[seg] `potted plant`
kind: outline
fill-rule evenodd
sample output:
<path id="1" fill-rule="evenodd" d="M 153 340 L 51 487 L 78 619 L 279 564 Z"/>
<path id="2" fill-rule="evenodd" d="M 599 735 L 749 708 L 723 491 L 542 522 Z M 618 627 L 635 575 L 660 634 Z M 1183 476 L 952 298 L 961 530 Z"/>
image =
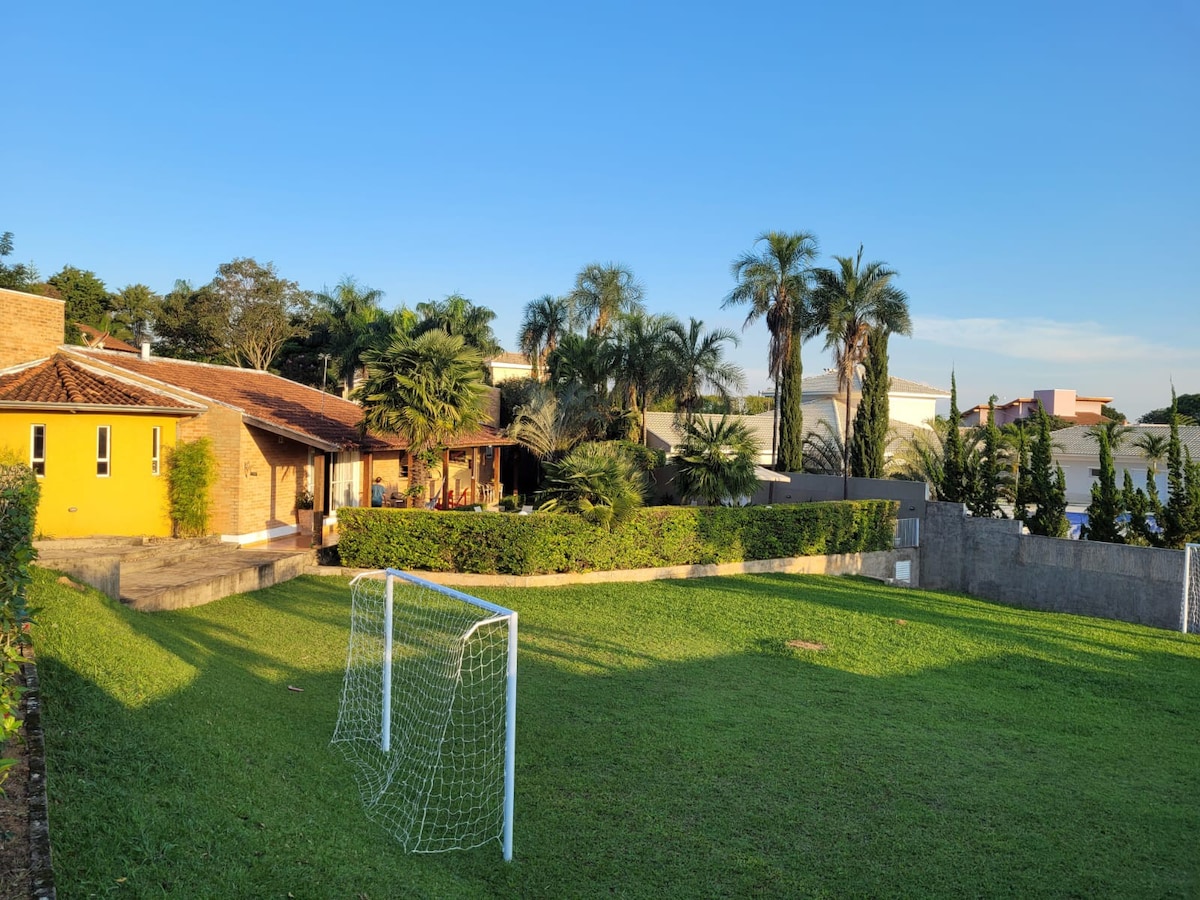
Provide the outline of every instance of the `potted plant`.
<path id="1" fill-rule="evenodd" d="M 299 533 L 303 535 L 312 535 L 314 528 L 314 494 L 308 490 L 303 490 L 296 495 L 296 509 Z"/>

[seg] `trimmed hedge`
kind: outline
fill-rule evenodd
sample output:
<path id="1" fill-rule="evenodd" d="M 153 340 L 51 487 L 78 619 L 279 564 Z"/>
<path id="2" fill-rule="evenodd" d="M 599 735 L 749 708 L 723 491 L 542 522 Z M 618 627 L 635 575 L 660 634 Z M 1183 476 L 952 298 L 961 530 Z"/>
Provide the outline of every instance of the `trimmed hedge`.
<path id="1" fill-rule="evenodd" d="M 896 502 L 874 500 L 733 508 L 713 507 L 661 507 L 641 509 L 610 532 L 587 523 L 577 516 L 561 514 L 518 515 L 489 513 L 455 515 L 423 510 L 344 508 L 338 510 L 339 554 L 343 564 L 352 567 L 526 575 L 718 563 L 799 556 L 840 554 L 892 549 Z"/>

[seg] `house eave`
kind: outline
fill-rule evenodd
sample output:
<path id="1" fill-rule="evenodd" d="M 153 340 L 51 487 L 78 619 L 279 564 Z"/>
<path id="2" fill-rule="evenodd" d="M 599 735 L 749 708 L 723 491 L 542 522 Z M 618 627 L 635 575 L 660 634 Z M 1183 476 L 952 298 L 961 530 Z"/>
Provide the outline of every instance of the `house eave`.
<path id="1" fill-rule="evenodd" d="M 0 409 L 57 412 L 84 413 L 106 413 L 154 415 L 163 415 L 179 417 L 199 415 L 203 410 L 192 408 L 157 406 L 137 406 L 114 404 L 61 403 L 26 401 L 0 401 Z"/>
<path id="2" fill-rule="evenodd" d="M 287 428 L 257 417 L 243 414 L 242 419 L 245 424 L 270 433 L 293 440 L 297 442 L 325 452 L 336 452 L 345 450 L 350 448 L 340 445 L 301 431 Z"/>

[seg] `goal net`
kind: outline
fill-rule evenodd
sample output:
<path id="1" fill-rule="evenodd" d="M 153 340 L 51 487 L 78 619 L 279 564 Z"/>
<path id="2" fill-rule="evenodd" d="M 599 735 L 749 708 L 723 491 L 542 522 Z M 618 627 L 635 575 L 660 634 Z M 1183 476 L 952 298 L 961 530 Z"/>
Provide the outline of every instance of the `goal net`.
<path id="1" fill-rule="evenodd" d="M 436 852 L 477 847 L 499 839 L 505 860 L 511 859 L 515 728 L 517 613 L 397 570 L 360 574 L 351 583 L 352 606 L 349 654 L 333 742 L 355 766 L 358 786 L 369 817 L 383 824 L 407 852 Z"/>
<path id="2" fill-rule="evenodd" d="M 1182 620 L 1184 633 L 1200 634 L 1200 544 L 1191 543 L 1185 546 L 1185 557 Z"/>

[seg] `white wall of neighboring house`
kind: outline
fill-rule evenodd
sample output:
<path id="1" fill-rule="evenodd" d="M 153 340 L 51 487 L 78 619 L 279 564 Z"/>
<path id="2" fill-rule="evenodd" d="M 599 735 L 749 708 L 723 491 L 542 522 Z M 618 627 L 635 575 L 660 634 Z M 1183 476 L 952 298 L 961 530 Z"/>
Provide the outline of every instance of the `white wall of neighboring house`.
<path id="1" fill-rule="evenodd" d="M 894 393 L 889 393 L 889 417 L 893 420 L 907 423 L 916 426 L 927 427 L 929 421 L 935 417 L 937 396 Z"/>
<path id="2" fill-rule="evenodd" d="M 1099 463 L 1098 454 L 1092 457 L 1058 454 L 1055 459 L 1063 468 L 1066 486 L 1066 498 L 1069 506 L 1087 506 L 1091 501 L 1091 487 L 1099 481 Z M 1130 472 L 1135 488 L 1145 489 L 1146 484 L 1147 464 L 1142 456 L 1114 455 L 1117 488 L 1123 488 L 1125 469 Z M 1164 460 L 1157 466 L 1156 481 L 1160 500 L 1165 502 L 1167 495 L 1166 469 Z"/>

